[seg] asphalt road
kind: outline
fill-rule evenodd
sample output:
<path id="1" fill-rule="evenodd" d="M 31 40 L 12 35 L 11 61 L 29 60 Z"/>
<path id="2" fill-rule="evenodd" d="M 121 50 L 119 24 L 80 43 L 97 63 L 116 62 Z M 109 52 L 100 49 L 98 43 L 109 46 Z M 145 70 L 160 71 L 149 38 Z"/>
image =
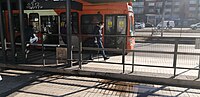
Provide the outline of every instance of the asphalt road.
<path id="1" fill-rule="evenodd" d="M 200 29 L 194 30 L 193 30 L 190 28 L 175 28 L 171 29 L 163 29 L 163 37 L 200 37 Z M 136 30 L 135 35 L 138 36 L 136 35 L 141 36 L 151 36 L 153 31 L 153 36 L 161 36 L 161 34 L 162 30 L 160 30 L 153 28 L 145 28 L 143 29 L 136 29 L 135 32 Z"/>

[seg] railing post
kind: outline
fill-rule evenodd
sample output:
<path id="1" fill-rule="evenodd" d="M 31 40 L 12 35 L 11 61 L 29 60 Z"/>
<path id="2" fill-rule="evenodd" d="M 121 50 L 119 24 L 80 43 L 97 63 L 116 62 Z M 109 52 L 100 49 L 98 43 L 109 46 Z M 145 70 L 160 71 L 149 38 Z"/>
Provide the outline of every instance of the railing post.
<path id="1" fill-rule="evenodd" d="M 126 36 L 121 36 L 119 37 L 123 37 L 123 43 L 122 41 L 123 45 L 122 54 L 122 59 L 123 69 L 123 73 L 125 73 L 125 52 L 126 54 L 125 50 L 126 46 L 125 48 L 126 44 L 125 45 L 126 41 Z"/>
<path id="2" fill-rule="evenodd" d="M 23 63 L 26 63 L 26 57 L 25 44 L 25 40 L 24 27 L 24 14 L 23 9 L 24 11 L 23 6 L 23 0 L 18 0 L 19 5 L 19 9 L 20 15 L 19 13 L 20 19 L 20 27 L 21 39 L 22 53 L 23 57 L 22 58 L 24 59 Z"/>
<path id="3" fill-rule="evenodd" d="M 71 28 L 71 4 L 72 0 L 65 0 L 66 2 L 66 24 L 67 32 L 66 30 L 67 36 L 66 35 L 67 39 L 67 67 L 72 67 L 72 45 L 71 41 L 72 37 L 72 31 L 70 30 Z"/>
<path id="4" fill-rule="evenodd" d="M 152 27 L 151 37 L 152 36 L 154 35 L 154 31 Z"/>
<path id="5" fill-rule="evenodd" d="M 134 71 L 134 61 L 135 57 L 134 59 L 135 53 L 133 50 L 132 59 L 132 74 Z"/>
<path id="6" fill-rule="evenodd" d="M 83 36 L 79 37 L 79 69 L 82 69 L 82 38 L 81 37 Z"/>
<path id="7" fill-rule="evenodd" d="M 177 61 L 177 57 L 178 45 L 179 39 L 176 38 L 175 41 L 174 54 L 173 63 L 174 73 L 174 77 L 176 74 L 176 69 Z"/>
<path id="8" fill-rule="evenodd" d="M 7 64 L 6 63 L 7 58 L 5 57 L 7 57 L 6 50 L 6 43 L 5 32 L 4 28 L 3 19 L 2 7 L 0 4 L 0 32 L 1 39 L 0 42 L 1 40 L 2 49 L 3 63 Z M 1 2 L 3 1 L 0 1 L 0 3 L 1 5 L 2 3 Z"/>
<path id="9" fill-rule="evenodd" d="M 13 20 L 12 13 L 11 4 L 11 0 L 7 0 L 8 15 L 8 19 L 9 21 L 8 20 L 9 24 L 8 28 L 9 26 L 10 37 L 11 41 L 10 39 L 11 43 L 11 50 L 12 54 L 11 52 L 12 63 L 15 64 L 16 64 L 16 55 L 15 42 L 15 38 L 14 40 L 15 36 L 14 38 L 15 35 L 13 27 L 13 22 L 12 18 Z"/>
<path id="10" fill-rule="evenodd" d="M 43 66 L 45 66 L 45 55 L 44 48 L 45 50 L 43 39 L 43 33 L 42 35 L 42 39 L 41 37 L 42 43 L 42 56 Z"/>
<path id="11" fill-rule="evenodd" d="M 198 78 L 200 78 L 200 54 L 199 57 L 199 67 Z"/>

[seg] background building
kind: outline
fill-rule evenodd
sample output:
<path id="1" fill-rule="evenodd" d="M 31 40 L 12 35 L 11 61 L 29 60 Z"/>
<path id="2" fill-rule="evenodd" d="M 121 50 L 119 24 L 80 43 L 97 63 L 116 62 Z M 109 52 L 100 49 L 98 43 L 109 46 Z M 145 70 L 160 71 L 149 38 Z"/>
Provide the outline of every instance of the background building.
<path id="1" fill-rule="evenodd" d="M 145 14 L 144 9 L 144 1 L 146 0 L 138 0 L 138 1 L 133 3 L 133 7 L 135 8 L 133 8 L 135 16 L 135 21 L 140 22 L 146 22 L 146 18 L 144 14 Z"/>
<path id="2" fill-rule="evenodd" d="M 195 23 L 200 22 L 200 0 L 162 0 L 136 0 L 133 4 L 133 6 L 135 14 L 135 21 L 142 21 L 146 23 L 151 23 L 155 25 L 156 25 L 161 22 L 163 14 L 165 20 L 171 20 L 175 21 L 176 25 L 176 27 L 187 27 L 192 24 Z M 163 8 L 164 10 L 164 15 L 163 12 Z"/>

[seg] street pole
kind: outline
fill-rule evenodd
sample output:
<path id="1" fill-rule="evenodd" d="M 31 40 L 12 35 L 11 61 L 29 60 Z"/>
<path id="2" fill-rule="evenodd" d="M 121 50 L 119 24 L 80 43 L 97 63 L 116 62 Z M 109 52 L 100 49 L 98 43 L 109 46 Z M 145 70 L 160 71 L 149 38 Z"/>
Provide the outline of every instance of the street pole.
<path id="1" fill-rule="evenodd" d="M 67 33 L 66 31 L 67 35 L 66 38 L 67 36 L 67 60 L 68 62 L 67 67 L 71 67 L 72 65 L 72 61 L 71 63 L 72 59 L 72 47 L 71 40 L 72 36 L 71 27 L 71 0 L 66 0 L 66 21 Z"/>
<path id="2" fill-rule="evenodd" d="M 7 6 L 8 12 L 8 16 L 9 22 L 8 20 L 9 26 L 8 24 L 9 28 L 8 29 L 10 33 L 10 37 L 11 41 L 10 39 L 11 43 L 11 52 L 12 64 L 16 64 L 16 60 L 15 55 L 16 51 L 15 50 L 15 39 L 14 41 L 15 36 L 14 38 L 15 35 L 13 27 L 13 22 L 12 18 L 13 20 L 12 13 L 11 4 L 11 0 L 7 0 Z"/>
<path id="3" fill-rule="evenodd" d="M 27 60 L 25 56 L 26 56 L 25 49 L 25 38 L 24 34 L 25 36 L 24 31 L 24 14 L 23 9 L 24 11 L 23 6 L 23 1 L 22 0 L 18 0 L 19 6 L 19 11 L 20 21 L 20 25 L 21 39 L 22 53 L 24 61 L 23 60 L 24 64 L 26 61 L 24 60 Z"/>
<path id="4" fill-rule="evenodd" d="M 164 23 L 164 19 L 165 11 L 164 13 L 165 5 L 166 0 L 163 0 L 162 9 L 162 22 L 161 33 L 161 37 L 163 37 L 163 33 Z"/>
<path id="5" fill-rule="evenodd" d="M 2 1 L 0 1 L 0 35 L 1 41 L 0 39 L 1 43 L 2 49 L 3 63 L 6 63 L 6 56 L 7 58 L 6 53 L 6 41 L 5 32 L 3 18 L 4 20 L 3 16 L 3 12 L 1 11 L 3 11 L 2 6 Z"/>

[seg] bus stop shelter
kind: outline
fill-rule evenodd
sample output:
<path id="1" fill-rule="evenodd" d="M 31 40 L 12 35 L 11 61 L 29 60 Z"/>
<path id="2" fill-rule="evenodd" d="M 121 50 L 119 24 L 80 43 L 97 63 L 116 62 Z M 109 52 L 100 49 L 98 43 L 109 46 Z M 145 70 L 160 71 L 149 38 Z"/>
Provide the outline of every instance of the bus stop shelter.
<path id="1" fill-rule="evenodd" d="M 68 29 L 71 29 L 70 22 L 70 15 L 71 9 L 82 10 L 82 5 L 81 3 L 69 0 L 63 1 L 55 1 L 57 2 L 51 1 L 32 0 L 1 0 L 0 3 L 0 11 L 1 9 L 0 16 L 0 21 L 1 37 L 2 53 L 4 56 L 4 62 L 5 64 L 7 60 L 6 57 L 7 44 L 6 37 L 6 33 L 8 33 L 10 34 L 10 46 L 12 54 L 11 56 L 12 60 L 12 64 L 15 64 L 16 50 L 15 38 L 15 34 L 13 26 L 13 19 L 12 15 L 13 15 L 12 11 L 14 10 L 18 10 L 19 12 L 20 27 L 21 39 L 21 46 L 24 60 L 25 58 L 25 46 L 24 25 L 25 27 L 23 20 L 24 22 L 23 14 L 24 16 L 24 11 L 25 9 L 32 10 L 48 9 L 57 8 L 65 8 L 66 10 L 66 26 L 68 30 L 66 31 L 67 35 L 68 36 L 66 36 L 68 40 L 67 43 L 69 47 L 66 48 L 70 48 L 68 50 L 68 59 L 71 59 L 71 31 Z M 8 11 L 8 31 L 6 32 L 6 26 L 4 14 L 5 11 Z M 52 8 L 48 6 L 47 6 L 46 2 L 47 3 L 52 6 Z M 66 6 L 62 6 L 64 5 L 61 3 L 65 3 Z M 68 61 L 69 65 L 71 64 L 70 60 L 69 62 Z"/>
<path id="2" fill-rule="evenodd" d="M 12 63 L 15 64 L 16 52 L 15 34 L 13 26 L 14 25 L 13 16 L 12 10 L 18 10 L 19 12 L 20 27 L 21 39 L 21 47 L 22 51 L 23 59 L 25 59 L 25 49 L 26 49 L 25 45 L 25 41 L 24 36 L 25 38 L 24 31 L 24 14 L 24 10 L 29 9 L 27 10 L 32 10 L 38 9 L 36 10 L 43 9 L 61 8 L 65 8 L 66 10 L 66 26 L 67 32 L 66 30 L 67 36 L 66 34 L 67 40 L 67 57 L 69 68 L 71 63 L 72 57 L 71 59 L 72 53 L 72 46 L 71 42 L 72 32 L 70 31 L 71 27 L 70 23 L 71 9 L 80 10 L 81 12 L 82 8 L 82 4 L 78 2 L 70 0 L 58 1 L 47 0 L 43 1 L 39 0 L 1 0 L 0 3 L 0 11 L 1 9 L 0 16 L 0 25 L 2 52 L 2 53 L 4 56 L 5 57 L 3 59 L 5 64 L 7 60 L 6 57 L 6 53 L 7 47 L 6 43 L 7 43 L 6 37 L 6 33 L 10 33 L 7 35 L 10 35 L 10 45 L 11 53 Z M 82 0 L 91 3 L 101 3 L 120 2 L 126 2 L 131 0 Z M 4 12 L 7 11 L 8 13 L 8 23 L 5 23 Z M 5 24 L 8 24 L 8 28 L 6 28 Z M 46 2 L 48 5 L 52 5 L 51 7 L 47 6 Z M 65 3 L 65 6 L 62 6 L 63 3 Z M 8 31 L 5 30 L 8 29 Z"/>

